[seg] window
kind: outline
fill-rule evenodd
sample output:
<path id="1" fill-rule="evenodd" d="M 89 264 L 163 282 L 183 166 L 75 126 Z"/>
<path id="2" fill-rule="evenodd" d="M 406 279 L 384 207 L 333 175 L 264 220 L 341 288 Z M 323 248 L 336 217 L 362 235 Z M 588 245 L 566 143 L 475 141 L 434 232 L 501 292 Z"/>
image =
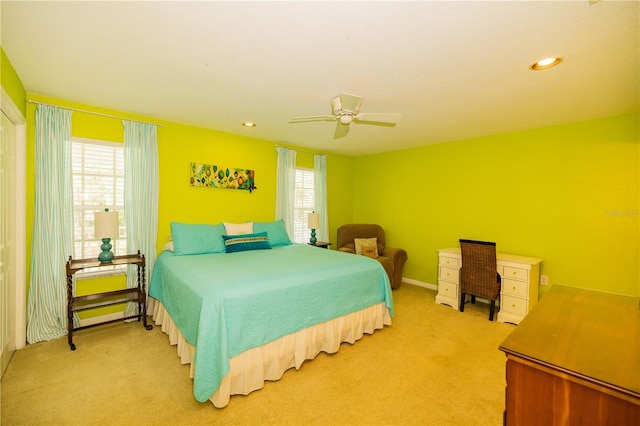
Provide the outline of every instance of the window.
<path id="1" fill-rule="evenodd" d="M 119 255 L 127 253 L 124 211 L 124 145 L 120 143 L 74 138 L 72 142 L 73 195 L 74 199 L 74 258 L 97 258 L 100 251 L 100 240 L 94 237 L 94 212 L 103 210 L 107 208 L 111 211 L 119 211 L 119 237 L 111 240 L 113 254 Z M 114 267 L 102 267 L 88 272 L 104 271 L 113 272 Z"/>
<path id="2" fill-rule="evenodd" d="M 307 214 L 313 212 L 314 208 L 314 171 L 309 169 L 296 168 L 295 187 L 294 214 L 294 242 L 305 243 L 309 241 L 310 237 L 310 231 L 307 226 Z"/>

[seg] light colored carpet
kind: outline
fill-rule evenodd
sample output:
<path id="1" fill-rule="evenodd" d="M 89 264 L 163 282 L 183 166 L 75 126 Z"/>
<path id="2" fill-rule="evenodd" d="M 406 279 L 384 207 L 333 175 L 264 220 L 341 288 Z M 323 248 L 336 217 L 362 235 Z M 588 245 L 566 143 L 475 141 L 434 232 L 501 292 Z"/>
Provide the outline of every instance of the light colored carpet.
<path id="1" fill-rule="evenodd" d="M 233 396 L 227 408 L 217 410 L 210 402 L 200 403 L 193 398 L 188 366 L 180 364 L 175 347 L 169 345 L 167 336 L 158 327 L 146 332 L 140 323 L 120 323 L 79 331 L 73 336 L 78 350 L 70 352 L 65 338 L 29 346 L 16 352 L 2 380 L 1 390 L 1 425 L 185 425 L 210 424 L 342 425 L 501 425 L 504 406 L 506 357 L 497 347 L 516 326 L 488 321 L 488 306 L 484 304 L 467 305 L 463 314 L 435 302 L 435 291 L 404 283 L 394 294 L 396 314 L 392 326 L 366 336 L 354 345 L 343 344 L 337 354 L 321 353 L 315 360 L 304 363 L 300 370 L 290 369 L 279 381 L 266 383 L 264 388 L 245 396 Z"/>

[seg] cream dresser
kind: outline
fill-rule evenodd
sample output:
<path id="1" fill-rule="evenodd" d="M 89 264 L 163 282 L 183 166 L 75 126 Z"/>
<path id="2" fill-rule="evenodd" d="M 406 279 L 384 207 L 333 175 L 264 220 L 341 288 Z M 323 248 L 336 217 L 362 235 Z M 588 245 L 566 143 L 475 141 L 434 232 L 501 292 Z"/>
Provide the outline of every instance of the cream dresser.
<path id="1" fill-rule="evenodd" d="M 497 321 L 518 324 L 538 301 L 538 288 L 540 265 L 543 259 L 501 253 L 497 253 L 497 270 L 502 278 L 501 292 L 499 301 L 500 309 L 497 316 Z M 439 262 L 437 303 L 448 305 L 459 311 L 459 270 L 462 265 L 460 248 L 447 248 L 438 250 Z"/>

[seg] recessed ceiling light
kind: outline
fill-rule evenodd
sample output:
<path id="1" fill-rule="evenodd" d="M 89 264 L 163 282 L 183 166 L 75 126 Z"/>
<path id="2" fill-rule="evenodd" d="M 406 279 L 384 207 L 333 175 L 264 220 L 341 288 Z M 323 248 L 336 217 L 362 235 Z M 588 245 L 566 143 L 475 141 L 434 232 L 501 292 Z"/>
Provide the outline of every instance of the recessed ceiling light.
<path id="1" fill-rule="evenodd" d="M 542 59 L 536 62 L 530 66 L 531 71 L 532 70 L 542 70 L 550 68 L 555 66 L 562 62 L 563 58 L 559 57 L 550 57 L 548 58 Z"/>
<path id="2" fill-rule="evenodd" d="M 246 127 L 256 127 L 256 124 L 252 122 L 243 122 L 242 125 Z"/>

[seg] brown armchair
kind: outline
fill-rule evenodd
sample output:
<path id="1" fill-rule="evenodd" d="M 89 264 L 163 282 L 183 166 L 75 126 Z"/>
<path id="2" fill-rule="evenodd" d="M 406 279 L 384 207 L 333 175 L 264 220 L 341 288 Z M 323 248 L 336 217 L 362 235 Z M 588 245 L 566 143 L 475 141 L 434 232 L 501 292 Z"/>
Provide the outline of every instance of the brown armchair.
<path id="1" fill-rule="evenodd" d="M 381 226 L 374 224 L 348 224 L 340 227 L 337 231 L 337 242 L 338 250 L 343 252 L 356 253 L 355 242 L 356 238 L 377 238 L 378 257 L 376 259 L 381 263 L 388 275 L 392 289 L 396 289 L 400 286 L 402 278 L 404 265 L 408 258 L 407 253 L 404 249 L 386 247 L 385 233 Z"/>

